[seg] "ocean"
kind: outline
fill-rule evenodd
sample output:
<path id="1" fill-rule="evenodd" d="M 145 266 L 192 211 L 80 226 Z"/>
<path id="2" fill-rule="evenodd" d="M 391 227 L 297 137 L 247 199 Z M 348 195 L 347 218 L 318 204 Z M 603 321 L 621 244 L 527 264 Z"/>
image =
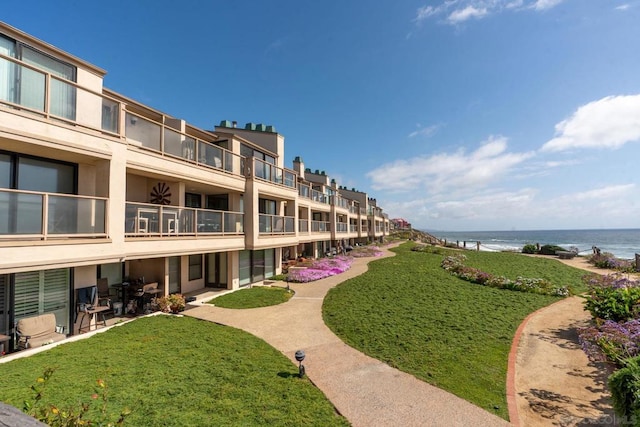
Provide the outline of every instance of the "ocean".
<path id="1" fill-rule="evenodd" d="M 640 229 L 604 229 L 602 230 L 543 230 L 521 231 L 484 231 L 460 232 L 428 231 L 432 235 L 441 239 L 445 239 L 449 242 L 459 241 L 462 247 L 463 241 L 467 241 L 467 248 L 474 249 L 477 241 L 481 242 L 480 250 L 489 251 L 520 251 L 525 244 L 553 244 L 568 249 L 572 247 L 578 248 L 580 256 L 592 253 L 592 247 L 597 246 L 603 252 L 608 252 L 621 259 L 635 259 L 635 253 L 640 253 Z"/>

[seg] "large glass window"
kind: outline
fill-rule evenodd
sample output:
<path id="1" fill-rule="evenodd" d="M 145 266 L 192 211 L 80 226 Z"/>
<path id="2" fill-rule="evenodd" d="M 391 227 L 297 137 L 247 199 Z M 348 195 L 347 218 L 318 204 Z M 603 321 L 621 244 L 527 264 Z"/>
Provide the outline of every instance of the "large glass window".
<path id="1" fill-rule="evenodd" d="M 70 164 L 56 163 L 50 161 L 24 157 L 19 157 L 18 162 L 18 177 L 17 188 L 23 190 L 69 194 L 75 194 L 75 166 Z"/>
<path id="2" fill-rule="evenodd" d="M 45 313 L 54 313 L 56 318 L 56 324 L 65 327 L 69 332 L 69 309 L 70 269 L 54 269 L 53 270 L 35 271 L 14 274 L 14 312 L 15 320 Z"/>
<path id="3" fill-rule="evenodd" d="M 189 255 L 189 281 L 197 280 L 202 278 L 202 257 L 201 253 L 196 255 Z"/>

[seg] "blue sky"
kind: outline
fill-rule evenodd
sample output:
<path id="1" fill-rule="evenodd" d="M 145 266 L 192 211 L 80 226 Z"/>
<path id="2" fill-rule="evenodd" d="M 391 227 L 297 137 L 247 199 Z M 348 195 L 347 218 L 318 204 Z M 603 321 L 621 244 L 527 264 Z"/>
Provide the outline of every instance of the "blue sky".
<path id="1" fill-rule="evenodd" d="M 107 70 L 105 87 L 208 130 L 223 119 L 274 125 L 286 138 L 285 163 L 289 168 L 294 157 L 301 155 L 307 168 L 324 170 L 342 185 L 370 193 L 391 217 L 404 217 L 417 228 L 452 231 L 599 228 L 637 228 L 640 217 L 640 189 L 637 170 L 640 159 L 640 0 L 505 0 L 369 1 L 163 1 L 40 1 L 22 0 L 3 10 L 3 21 Z"/>

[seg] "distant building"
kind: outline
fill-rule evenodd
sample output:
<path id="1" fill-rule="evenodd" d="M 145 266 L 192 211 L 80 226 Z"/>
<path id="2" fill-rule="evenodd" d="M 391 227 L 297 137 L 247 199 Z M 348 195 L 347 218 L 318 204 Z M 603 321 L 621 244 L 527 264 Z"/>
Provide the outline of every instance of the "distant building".
<path id="1" fill-rule="evenodd" d="M 392 229 L 397 230 L 411 230 L 412 228 L 411 223 L 402 218 L 396 218 L 390 220 L 390 224 Z"/>

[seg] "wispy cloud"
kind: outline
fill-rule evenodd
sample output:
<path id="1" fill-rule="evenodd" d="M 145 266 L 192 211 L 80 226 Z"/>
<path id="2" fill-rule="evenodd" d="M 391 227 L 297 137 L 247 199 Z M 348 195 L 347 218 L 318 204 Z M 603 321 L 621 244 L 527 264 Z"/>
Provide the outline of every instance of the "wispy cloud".
<path id="1" fill-rule="evenodd" d="M 479 19 L 487 15 L 488 11 L 486 8 L 477 8 L 473 6 L 469 5 L 463 9 L 455 10 L 448 16 L 447 20 L 453 24 L 460 23 L 472 18 L 477 18 Z"/>
<path id="2" fill-rule="evenodd" d="M 434 125 L 426 127 L 422 127 L 419 123 L 418 125 L 418 129 L 412 132 L 408 135 L 409 138 L 413 138 L 418 136 L 423 137 L 429 137 L 434 135 L 440 127 L 440 125 Z"/>
<path id="3" fill-rule="evenodd" d="M 452 25 L 456 25 L 472 19 L 479 19 L 508 10 L 511 11 L 526 10 L 543 11 L 551 9 L 566 0 L 447 0 L 437 5 L 426 5 L 417 9 L 416 16 L 413 21 L 418 25 L 430 18 L 439 18 Z"/>
<path id="4" fill-rule="evenodd" d="M 490 183 L 495 181 L 506 174 L 514 167 L 534 155 L 533 153 L 511 153 L 507 151 L 507 138 L 500 136 L 493 136 L 482 143 L 480 147 L 471 153 L 467 153 L 462 149 L 452 154 L 444 153 L 430 156 L 399 160 L 381 166 L 369 172 L 366 176 L 372 181 L 372 188 L 376 190 L 407 191 L 423 189 L 431 193 L 441 192 L 459 188 L 470 189 L 482 188 Z"/>
<path id="5" fill-rule="evenodd" d="M 563 151 L 582 148 L 599 148 L 616 149 L 627 143 L 640 141 L 640 94 L 625 96 L 611 96 L 589 103 L 578 108 L 572 116 L 555 125 L 555 137 L 544 144 L 541 150 L 549 152 L 556 151 Z"/>
<path id="6" fill-rule="evenodd" d="M 615 9 L 616 10 L 617 10 L 623 11 L 628 9 L 632 6 L 629 4 L 621 4 L 623 5 L 616 6 Z"/>

